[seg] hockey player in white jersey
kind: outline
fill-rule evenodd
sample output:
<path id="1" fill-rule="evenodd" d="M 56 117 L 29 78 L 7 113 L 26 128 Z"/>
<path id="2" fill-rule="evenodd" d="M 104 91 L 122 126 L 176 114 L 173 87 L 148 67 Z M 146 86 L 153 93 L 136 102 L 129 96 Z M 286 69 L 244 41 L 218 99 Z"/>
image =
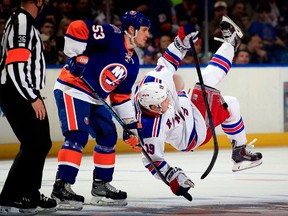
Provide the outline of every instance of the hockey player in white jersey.
<path id="1" fill-rule="evenodd" d="M 198 33 L 193 27 L 187 25 L 180 28 L 174 42 L 169 45 L 162 57 L 158 59 L 156 68 L 146 74 L 146 75 L 136 88 L 135 95 L 135 106 L 137 110 L 137 118 L 142 124 L 142 128 L 141 135 L 143 139 L 144 147 L 154 163 L 169 183 L 172 192 L 177 195 L 185 195 L 194 184 L 181 168 L 174 167 L 165 160 L 164 153 L 164 143 L 166 142 L 172 145 L 176 149 L 180 151 L 191 151 L 206 143 L 211 139 L 212 135 L 207 116 L 204 100 L 202 94 L 200 85 L 196 82 L 190 99 L 184 89 L 184 84 L 174 73 L 177 69 L 182 59 L 190 48 L 189 39 L 191 38 L 195 43 Z M 229 18 L 224 16 L 220 24 L 221 31 L 223 36 L 223 43 L 214 55 L 205 69 L 201 72 L 205 86 L 213 121 L 215 127 L 220 125 L 230 141 L 232 145 L 232 159 L 234 163 L 232 170 L 237 171 L 257 166 L 262 163 L 262 154 L 257 152 L 253 152 L 248 148 L 244 124 L 240 112 L 240 106 L 238 101 L 235 97 L 227 96 L 221 96 L 220 91 L 215 88 L 225 77 L 229 72 L 234 54 L 240 44 L 243 34 L 238 26 Z M 159 177 L 151 163 L 143 156 L 143 162 L 145 166 L 155 177 L 159 179 Z"/>

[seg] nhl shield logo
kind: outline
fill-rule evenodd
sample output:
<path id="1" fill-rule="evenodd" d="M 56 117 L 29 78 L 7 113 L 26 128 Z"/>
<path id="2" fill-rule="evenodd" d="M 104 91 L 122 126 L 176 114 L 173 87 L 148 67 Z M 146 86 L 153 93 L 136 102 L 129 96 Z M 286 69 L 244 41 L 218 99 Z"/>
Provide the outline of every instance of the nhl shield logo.
<path id="1" fill-rule="evenodd" d="M 117 64 L 113 63 L 106 66 L 101 72 L 99 78 L 99 82 L 102 88 L 105 92 L 110 92 L 114 90 L 126 77 L 127 75 L 127 71 L 126 67 L 121 64 Z"/>

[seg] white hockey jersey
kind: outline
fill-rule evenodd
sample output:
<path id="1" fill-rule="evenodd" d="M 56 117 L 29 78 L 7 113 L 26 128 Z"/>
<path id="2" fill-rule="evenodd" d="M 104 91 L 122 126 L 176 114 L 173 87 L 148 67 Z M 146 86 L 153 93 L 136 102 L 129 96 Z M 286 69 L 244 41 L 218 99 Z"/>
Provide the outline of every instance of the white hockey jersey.
<path id="1" fill-rule="evenodd" d="M 203 118 L 197 109 L 191 102 L 185 91 L 177 92 L 173 80 L 173 76 L 185 54 L 181 52 L 171 43 L 161 58 L 159 58 L 156 68 L 146 74 L 146 75 L 136 88 L 135 97 L 135 104 L 137 112 L 137 118 L 142 124 L 142 132 L 141 136 L 147 152 L 160 170 L 164 176 L 170 165 L 165 161 L 164 152 L 165 143 L 168 143 L 178 150 L 181 151 L 190 151 L 196 148 L 205 141 L 207 127 Z M 169 108 L 163 115 L 156 115 L 148 112 L 140 108 L 137 91 L 142 84 L 147 82 L 156 82 L 165 84 L 168 87 L 170 100 Z M 142 157 L 145 167 L 148 168 L 151 173 L 157 177 L 156 173 L 153 167 L 145 157 Z M 191 79 L 191 83 L 196 82 Z"/>

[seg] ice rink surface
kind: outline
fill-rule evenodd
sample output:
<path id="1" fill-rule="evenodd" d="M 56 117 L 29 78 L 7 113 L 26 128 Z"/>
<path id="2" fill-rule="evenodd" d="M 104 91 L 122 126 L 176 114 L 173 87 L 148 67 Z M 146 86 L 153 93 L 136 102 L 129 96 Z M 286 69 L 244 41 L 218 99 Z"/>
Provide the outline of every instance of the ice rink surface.
<path id="1" fill-rule="evenodd" d="M 269 215 L 273 216 L 282 215 L 288 215 L 288 147 L 279 147 L 275 148 L 257 148 L 263 155 L 263 164 L 258 167 L 252 169 L 239 172 L 232 172 L 231 150 L 224 149 L 220 149 L 216 163 L 210 174 L 202 181 L 201 176 L 210 162 L 212 155 L 212 150 L 197 150 L 193 152 L 172 152 L 166 153 L 166 159 L 171 165 L 181 167 L 192 180 L 195 184 L 195 188 L 190 190 L 194 201 L 190 202 L 184 198 L 175 196 L 163 182 L 154 178 L 144 167 L 141 161 L 141 157 L 139 153 L 131 154 L 119 154 L 116 158 L 116 164 L 114 178 L 112 185 L 119 189 L 127 192 L 128 196 L 128 205 L 123 207 L 101 207 L 88 205 L 91 198 L 90 192 L 92 185 L 92 174 L 93 166 L 92 157 L 88 156 L 83 157 L 81 166 L 76 183 L 71 187 L 75 192 L 85 196 L 85 204 L 82 211 L 58 211 L 50 215 L 77 215 L 96 216 L 100 215 L 111 216 L 116 216 L 161 215 L 198 215 L 204 216 L 209 215 L 242 215 Z M 46 161 L 41 192 L 50 197 L 57 167 L 57 158 L 48 158 Z M 12 161 L 0 161 L 0 188 L 2 188 Z"/>

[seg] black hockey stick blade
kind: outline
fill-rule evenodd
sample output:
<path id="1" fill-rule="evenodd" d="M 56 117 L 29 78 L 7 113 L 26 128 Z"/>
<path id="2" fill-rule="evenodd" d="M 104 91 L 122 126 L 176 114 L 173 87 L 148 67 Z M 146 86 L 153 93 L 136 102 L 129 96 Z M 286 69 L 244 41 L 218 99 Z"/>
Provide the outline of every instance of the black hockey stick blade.
<path id="1" fill-rule="evenodd" d="M 193 199 L 191 195 L 187 192 L 187 193 L 183 195 L 188 201 L 192 201 L 192 199 Z"/>
<path id="2" fill-rule="evenodd" d="M 204 100 L 207 114 L 209 121 L 209 125 L 212 132 L 213 139 L 214 143 L 214 149 L 212 158 L 205 172 L 202 174 L 201 179 L 203 179 L 209 174 L 213 167 L 216 161 L 218 154 L 219 148 L 214 125 L 207 98 L 206 94 L 205 87 L 198 59 L 197 54 L 195 50 L 194 43 L 192 38 L 190 38 L 189 43 L 190 41 L 191 50 L 194 60 L 198 77 L 201 88 L 203 95 Z"/>
<path id="3" fill-rule="evenodd" d="M 209 165 L 204 173 L 202 174 L 201 179 L 203 179 L 209 174 L 213 167 L 216 161 L 218 154 L 218 147 L 215 147 L 215 144 L 214 146 L 214 150 L 212 158 Z"/>

